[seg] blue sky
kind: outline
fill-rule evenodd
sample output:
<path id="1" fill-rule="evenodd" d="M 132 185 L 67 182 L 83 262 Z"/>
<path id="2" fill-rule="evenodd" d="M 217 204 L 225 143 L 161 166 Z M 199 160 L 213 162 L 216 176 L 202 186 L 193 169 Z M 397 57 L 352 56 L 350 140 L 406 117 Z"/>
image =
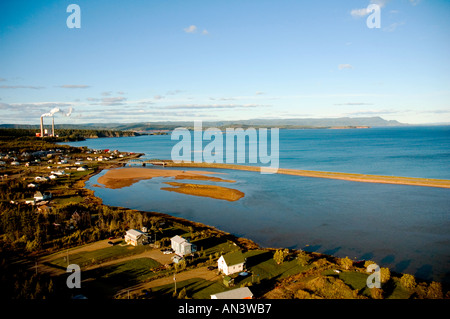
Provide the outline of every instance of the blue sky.
<path id="1" fill-rule="evenodd" d="M 450 1 L 429 0 L 269 1 L 212 1 L 40 1 L 2 0 L 0 6 L 0 123 L 38 124 L 40 115 L 56 107 L 62 111 L 55 116 L 55 123 L 142 122 L 189 120 L 226 120 L 261 118 L 349 117 L 376 116 L 408 123 L 450 122 Z M 66 7 L 72 3 L 78 4 L 81 10 L 81 28 L 68 28 Z M 371 2 L 380 5 L 381 28 L 368 28 L 366 21 L 370 14 L 365 10 Z M 63 115 L 71 108 L 74 112 L 68 117 Z"/>

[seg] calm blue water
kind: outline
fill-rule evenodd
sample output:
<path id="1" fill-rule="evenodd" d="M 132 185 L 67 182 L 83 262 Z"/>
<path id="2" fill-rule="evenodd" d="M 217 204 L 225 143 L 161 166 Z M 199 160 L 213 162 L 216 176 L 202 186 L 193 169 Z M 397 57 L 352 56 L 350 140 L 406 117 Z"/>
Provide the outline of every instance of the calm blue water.
<path id="1" fill-rule="evenodd" d="M 104 172 L 92 178 L 87 184 L 107 204 L 145 210 L 158 211 L 214 226 L 225 231 L 251 239 L 263 246 L 296 248 L 359 259 L 370 259 L 394 271 L 407 272 L 426 279 L 450 281 L 450 189 L 445 189 L 398 185 L 374 184 L 283 175 L 264 175 L 253 172 L 222 170 L 213 170 L 221 177 L 236 180 L 235 184 L 203 182 L 239 189 L 245 193 L 245 197 L 235 202 L 230 202 L 169 192 L 160 190 L 170 178 L 156 178 L 139 182 L 129 187 L 113 190 L 92 186 Z M 450 179 L 450 127 L 410 127 L 406 128 L 386 128 L 351 130 L 280 130 L 280 167 L 371 174 Z M 171 147 L 178 141 L 171 141 L 169 136 L 145 136 L 141 137 L 97 139 L 69 144 L 94 148 L 105 148 L 144 153 L 147 158 L 170 158 Z"/>

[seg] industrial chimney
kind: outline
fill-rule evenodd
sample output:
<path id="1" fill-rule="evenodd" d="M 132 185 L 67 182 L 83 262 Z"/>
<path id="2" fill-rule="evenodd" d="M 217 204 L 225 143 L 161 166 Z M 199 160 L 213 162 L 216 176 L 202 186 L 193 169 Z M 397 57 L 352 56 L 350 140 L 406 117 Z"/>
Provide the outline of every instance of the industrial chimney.
<path id="1" fill-rule="evenodd" d="M 41 135 L 39 136 L 44 137 L 44 133 L 43 122 L 43 118 L 41 115 L 40 120 L 40 129 L 41 133 L 40 133 Z"/>
<path id="2" fill-rule="evenodd" d="M 52 137 L 56 136 L 55 135 L 54 126 L 54 116 L 52 116 Z"/>

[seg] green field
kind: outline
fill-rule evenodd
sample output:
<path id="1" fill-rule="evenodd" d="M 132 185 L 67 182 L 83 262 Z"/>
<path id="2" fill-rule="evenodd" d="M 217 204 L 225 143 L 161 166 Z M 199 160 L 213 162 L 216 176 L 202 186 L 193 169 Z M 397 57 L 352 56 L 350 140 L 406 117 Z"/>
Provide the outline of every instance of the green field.
<path id="1" fill-rule="evenodd" d="M 78 264 L 81 268 L 107 261 L 137 254 L 141 253 L 151 248 L 147 246 L 139 246 L 135 247 L 127 245 L 122 246 L 120 243 L 114 245 L 106 248 L 99 249 L 94 251 L 88 251 L 77 253 L 70 254 L 72 253 L 68 252 L 69 260 L 69 264 Z M 59 268 L 63 268 L 67 267 L 68 263 L 65 255 L 64 256 L 51 261 L 49 265 Z"/>
<path id="2" fill-rule="evenodd" d="M 151 258 L 138 258 L 103 267 L 102 267 L 82 272 L 82 278 L 83 282 L 82 287 L 86 289 L 86 293 L 94 299 L 98 296 L 102 298 L 111 298 L 120 290 L 145 281 L 156 275 L 161 274 L 161 272 L 153 272 L 151 269 L 162 265 Z"/>
<path id="3" fill-rule="evenodd" d="M 187 296 L 188 298 L 199 299 L 210 299 L 211 294 L 214 294 L 225 291 L 230 289 L 225 287 L 220 281 L 212 282 L 204 279 L 198 278 L 194 278 L 178 282 L 177 283 L 177 294 L 184 288 L 186 288 Z M 164 297 L 171 297 L 174 291 L 174 284 L 170 284 L 161 286 L 152 288 L 152 292 L 157 298 Z"/>
<path id="4" fill-rule="evenodd" d="M 272 278 L 280 279 L 296 274 L 308 269 L 308 266 L 299 266 L 296 259 L 289 260 L 278 265 L 273 258 L 273 252 L 269 251 L 259 250 L 252 250 L 244 253 L 244 257 L 248 259 L 246 265 L 248 271 L 252 273 L 254 276 L 253 280 L 257 280 L 274 279 Z M 248 281 L 247 278 L 244 282 Z"/>

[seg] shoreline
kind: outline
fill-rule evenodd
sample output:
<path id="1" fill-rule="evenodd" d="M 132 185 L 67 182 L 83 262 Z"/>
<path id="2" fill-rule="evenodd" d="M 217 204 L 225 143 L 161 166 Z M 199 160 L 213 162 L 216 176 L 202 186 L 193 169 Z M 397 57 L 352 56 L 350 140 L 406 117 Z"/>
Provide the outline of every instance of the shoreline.
<path id="1" fill-rule="evenodd" d="M 450 180 L 437 179 L 394 176 L 388 176 L 364 174 L 352 173 L 330 172 L 293 169 L 287 169 L 279 168 L 276 172 L 276 174 L 292 175 L 298 176 L 320 178 L 334 179 L 358 182 L 390 184 L 428 187 L 445 188 L 450 188 Z M 164 160 L 165 166 L 170 167 L 208 168 L 241 170 L 259 172 L 264 169 L 264 167 L 243 165 L 216 163 L 195 163 L 191 162 L 175 163 L 172 161 Z M 147 162 L 152 164 L 152 161 Z"/>

